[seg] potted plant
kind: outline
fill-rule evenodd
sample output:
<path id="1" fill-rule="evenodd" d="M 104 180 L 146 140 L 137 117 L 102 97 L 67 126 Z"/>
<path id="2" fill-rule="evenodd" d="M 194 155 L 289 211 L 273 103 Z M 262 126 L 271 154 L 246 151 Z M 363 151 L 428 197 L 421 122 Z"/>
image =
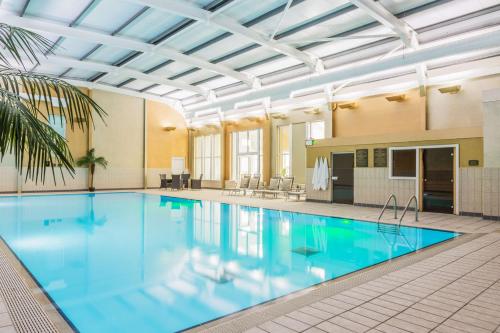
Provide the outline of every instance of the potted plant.
<path id="1" fill-rule="evenodd" d="M 96 165 L 99 165 L 106 169 L 108 163 L 106 159 L 103 157 L 96 157 L 95 154 L 95 149 L 90 149 L 85 156 L 82 157 L 76 161 L 76 165 L 79 167 L 88 167 L 89 169 L 90 174 L 89 189 L 90 193 L 95 191 L 95 186 L 94 188 L 93 184 L 95 169 Z"/>
<path id="2" fill-rule="evenodd" d="M 56 48 L 52 41 L 34 32 L 5 24 L 0 22 L 0 139 L 0 160 L 7 154 L 15 155 L 15 168 L 21 171 L 23 166 L 27 169 L 26 179 L 45 181 L 46 169 L 59 167 L 74 175 L 73 159 L 66 140 L 44 121 L 57 114 L 68 121 L 68 125 L 73 129 L 74 125 L 83 130 L 93 124 L 93 115 L 97 114 L 99 118 L 104 118 L 107 114 L 98 104 L 78 88 L 55 76 L 50 76 L 25 70 L 39 64 L 46 55 L 52 55 Z M 51 104 L 43 98 L 50 95 Z"/>

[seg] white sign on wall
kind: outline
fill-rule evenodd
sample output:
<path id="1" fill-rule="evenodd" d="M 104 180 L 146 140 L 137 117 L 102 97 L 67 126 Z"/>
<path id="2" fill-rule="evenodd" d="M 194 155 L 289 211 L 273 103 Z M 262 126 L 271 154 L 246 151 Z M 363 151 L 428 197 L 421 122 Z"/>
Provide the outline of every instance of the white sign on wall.
<path id="1" fill-rule="evenodd" d="M 172 164 L 171 162 L 172 168 L 172 174 L 181 174 L 184 172 L 185 168 L 185 158 L 183 157 L 172 157 Z"/>

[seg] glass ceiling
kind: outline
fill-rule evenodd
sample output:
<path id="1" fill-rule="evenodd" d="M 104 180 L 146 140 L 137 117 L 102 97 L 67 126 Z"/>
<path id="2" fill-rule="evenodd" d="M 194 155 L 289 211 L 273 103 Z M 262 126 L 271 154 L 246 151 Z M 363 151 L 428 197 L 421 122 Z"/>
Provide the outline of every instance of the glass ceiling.
<path id="1" fill-rule="evenodd" d="M 414 30 L 419 41 L 434 41 L 468 31 L 500 25 L 500 0 L 380 0 L 376 2 L 369 0 L 345 1 L 341 0 L 165 0 L 164 8 L 148 0 L 3 0 L 0 4 L 2 14 L 27 20 L 21 22 L 29 28 L 33 22 L 53 23 L 66 28 L 64 36 L 52 27 L 44 27 L 39 31 L 56 45 L 54 56 L 34 67 L 34 71 L 80 82 L 89 82 L 103 86 L 109 86 L 176 101 L 186 106 L 205 101 L 209 92 L 216 97 L 252 89 L 252 84 L 258 81 L 261 87 L 283 80 L 288 80 L 332 69 L 347 63 L 362 63 L 378 59 L 395 46 L 407 47 L 394 29 L 361 5 L 367 1 L 377 4 L 389 16 Z M 88 69 L 91 63 L 106 64 L 106 71 Z M 96 39 L 84 36 L 87 31 L 95 33 Z"/>

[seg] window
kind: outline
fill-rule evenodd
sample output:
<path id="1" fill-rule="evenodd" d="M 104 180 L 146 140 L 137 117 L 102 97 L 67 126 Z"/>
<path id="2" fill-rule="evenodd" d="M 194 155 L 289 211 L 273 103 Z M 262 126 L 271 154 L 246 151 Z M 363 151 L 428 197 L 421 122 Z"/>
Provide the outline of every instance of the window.
<path id="1" fill-rule="evenodd" d="M 263 140 L 262 136 L 263 134 L 262 129 L 254 129 L 256 130 L 233 132 L 232 135 L 232 177 L 235 181 L 243 174 L 261 174 L 263 159 Z"/>
<path id="2" fill-rule="evenodd" d="M 48 123 L 50 127 L 56 131 L 57 133 L 63 137 L 65 137 L 66 131 L 66 122 L 64 117 L 63 116 L 55 115 L 49 115 L 48 119 Z"/>
<path id="3" fill-rule="evenodd" d="M 221 231 L 220 233 L 221 211 L 221 205 L 216 203 L 210 203 L 206 205 L 195 205 L 193 210 L 194 232 L 194 239 L 199 243 L 214 246 L 220 246 L 220 239 Z"/>
<path id="4" fill-rule="evenodd" d="M 325 137 L 325 122 L 323 121 L 317 121 L 313 122 L 307 122 L 306 125 L 306 140 L 314 139 L 315 140 L 324 139 Z"/>
<path id="5" fill-rule="evenodd" d="M 278 167 L 277 173 L 283 176 L 287 176 L 290 175 L 290 146 L 289 142 L 290 136 L 290 128 L 289 124 L 284 126 L 279 126 L 278 129 L 279 146 Z"/>
<path id="6" fill-rule="evenodd" d="M 221 156 L 220 151 L 220 134 L 211 134 L 213 135 L 199 136 L 195 137 L 194 142 L 194 171 L 195 177 L 199 178 L 202 173 L 203 175 L 203 179 L 208 180 L 220 180 Z"/>
<path id="7" fill-rule="evenodd" d="M 392 163 L 391 175 L 393 177 L 399 177 L 412 178 L 416 177 L 416 149 L 395 149 L 391 151 L 391 159 Z"/>

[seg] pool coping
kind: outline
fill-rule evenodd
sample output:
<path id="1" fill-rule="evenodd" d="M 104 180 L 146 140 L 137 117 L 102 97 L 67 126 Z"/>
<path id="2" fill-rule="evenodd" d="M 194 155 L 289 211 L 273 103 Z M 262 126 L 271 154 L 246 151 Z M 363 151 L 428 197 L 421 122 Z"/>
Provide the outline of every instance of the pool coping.
<path id="1" fill-rule="evenodd" d="M 365 268 L 348 274 L 292 293 L 239 311 L 184 330 L 188 332 L 221 332 L 239 332 L 281 315 L 300 308 L 303 303 L 308 304 L 317 299 L 328 297 L 374 279 L 388 273 L 402 268 L 459 245 L 480 237 L 485 233 L 471 233 L 459 232 L 442 229 L 405 225 L 405 227 L 454 232 L 459 234 L 458 236 Z M 44 290 L 4 240 L 0 238 L 0 270 L 6 266 L 17 273 L 17 277 L 22 283 L 15 282 L 19 289 L 6 289 L 0 281 L 0 292 L 6 301 L 14 326 L 18 332 L 43 332 L 72 332 L 77 331 L 58 309 L 57 305 Z M 250 207 L 337 218 L 344 218 L 339 216 L 316 214 L 290 210 L 283 210 L 257 206 L 212 200 L 193 199 L 139 191 L 100 192 L 103 193 L 135 193 L 184 199 L 198 201 L 208 201 Z M 28 298 L 25 303 L 13 304 L 7 300 L 10 292 Z M 35 311 L 37 321 L 22 315 L 28 310 Z M 83 193 L 59 194 L 52 193 L 43 195 L 69 195 L 88 194 L 88 191 Z M 354 220 L 371 223 L 377 223 L 377 221 L 348 218 Z M 23 309 L 23 306 L 31 306 L 31 309 Z M 33 300 L 38 305 L 33 308 Z M 18 195 L 10 195 L 4 197 L 15 197 Z M 6 277 L 0 274 L 0 280 Z M 16 278 L 10 274 L 8 278 Z M 37 194 L 23 196 L 38 196 Z M 5 256 L 6 261 L 2 260 Z"/>

